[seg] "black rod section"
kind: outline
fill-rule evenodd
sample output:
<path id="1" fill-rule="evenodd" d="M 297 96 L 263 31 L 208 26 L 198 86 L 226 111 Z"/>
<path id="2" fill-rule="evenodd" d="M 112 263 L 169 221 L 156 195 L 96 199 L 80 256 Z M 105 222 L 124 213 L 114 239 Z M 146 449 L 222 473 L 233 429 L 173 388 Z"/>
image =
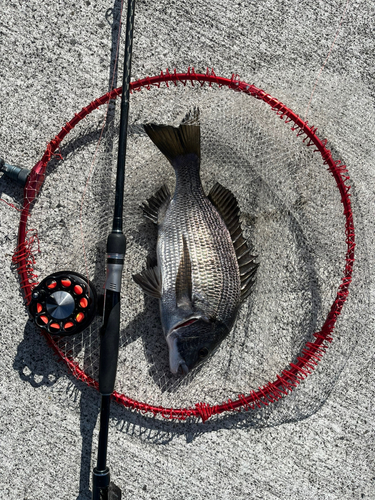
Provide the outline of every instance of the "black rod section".
<path id="1" fill-rule="evenodd" d="M 125 53 L 123 75 L 121 110 L 121 115 L 119 137 L 118 159 L 117 168 L 116 189 L 114 215 L 113 226 L 113 231 L 122 231 L 122 219 L 123 205 L 124 189 L 125 167 L 125 163 L 127 140 L 127 134 L 129 110 L 130 83 L 131 71 L 132 48 L 133 44 L 134 20 L 135 0 L 128 0 Z"/>
<path id="2" fill-rule="evenodd" d="M 126 248 L 126 240 L 122 231 L 123 221 L 123 208 L 126 152 L 129 109 L 131 62 L 133 38 L 135 0 L 128 0 L 128 4 L 123 79 L 119 140 L 113 227 L 107 241 L 107 277 L 105 287 L 103 324 L 100 333 L 101 337 L 99 371 L 99 389 L 102 399 L 100 415 L 100 426 L 97 465 L 93 472 L 93 500 L 109 500 L 120 499 L 121 493 L 119 489 L 110 482 L 110 472 L 107 466 L 107 457 L 110 404 L 110 398 L 113 391 L 116 377 L 119 343 L 120 317 L 120 303 L 122 272 Z"/>
<path id="3" fill-rule="evenodd" d="M 106 468 L 106 461 L 108 441 L 109 416 L 110 412 L 110 396 L 105 396 L 103 395 L 101 399 L 101 415 L 99 436 L 98 451 L 98 460 L 96 469 L 103 472 Z"/>

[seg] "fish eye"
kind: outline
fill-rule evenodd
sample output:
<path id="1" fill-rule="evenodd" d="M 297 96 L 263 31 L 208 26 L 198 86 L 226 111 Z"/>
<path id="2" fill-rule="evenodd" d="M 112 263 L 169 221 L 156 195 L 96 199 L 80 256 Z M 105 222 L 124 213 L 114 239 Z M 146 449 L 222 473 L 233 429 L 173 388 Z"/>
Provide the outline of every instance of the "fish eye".
<path id="1" fill-rule="evenodd" d="M 200 359 L 205 359 L 203 358 L 207 357 L 209 351 L 208 350 L 206 347 L 199 349 L 198 355 Z"/>

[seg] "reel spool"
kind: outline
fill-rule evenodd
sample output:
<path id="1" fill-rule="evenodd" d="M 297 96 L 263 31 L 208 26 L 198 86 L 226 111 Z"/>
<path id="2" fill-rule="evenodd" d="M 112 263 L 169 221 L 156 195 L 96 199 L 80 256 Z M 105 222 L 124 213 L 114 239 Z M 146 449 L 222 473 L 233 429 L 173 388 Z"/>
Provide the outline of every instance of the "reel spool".
<path id="1" fill-rule="evenodd" d="M 92 283 L 79 273 L 68 271 L 60 271 L 48 276 L 37 286 L 33 290 L 29 306 L 29 310 L 37 326 L 45 330 L 52 335 L 65 336 L 73 335 L 82 331 L 90 325 L 94 318 L 97 312 L 97 296 L 96 291 Z"/>

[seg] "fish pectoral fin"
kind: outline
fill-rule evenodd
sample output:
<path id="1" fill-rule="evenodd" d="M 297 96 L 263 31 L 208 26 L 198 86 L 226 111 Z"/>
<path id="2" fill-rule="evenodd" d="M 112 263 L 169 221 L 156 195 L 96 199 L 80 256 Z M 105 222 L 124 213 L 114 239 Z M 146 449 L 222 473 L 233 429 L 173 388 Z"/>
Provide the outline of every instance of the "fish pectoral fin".
<path id="1" fill-rule="evenodd" d="M 146 263 L 147 270 L 152 268 L 157 267 L 157 258 L 153 258 L 149 256 L 147 256 Z"/>
<path id="2" fill-rule="evenodd" d="M 225 188 L 217 182 L 210 191 L 208 197 L 217 210 L 229 230 L 236 254 L 239 267 L 241 283 L 241 301 L 245 300 L 249 294 L 255 281 L 257 268 L 259 264 L 255 263 L 256 256 L 251 255 L 247 241 L 243 236 L 240 220 L 240 212 L 236 198 L 231 191 Z"/>
<path id="3" fill-rule="evenodd" d="M 143 270 L 141 273 L 133 275 L 133 279 L 142 289 L 145 293 L 152 297 L 160 299 L 162 292 L 162 279 L 160 269 L 157 265 L 156 267 Z"/>
<path id="4" fill-rule="evenodd" d="M 176 303 L 177 307 L 192 307 L 192 273 L 190 256 L 185 237 L 182 235 L 183 244 L 183 248 L 179 266 L 177 275 L 176 280 Z"/>
<path id="5" fill-rule="evenodd" d="M 145 202 L 141 206 L 144 216 L 156 224 L 160 223 L 160 219 L 161 219 L 160 215 L 165 213 L 165 211 L 170 202 L 171 196 L 170 192 L 168 187 L 164 184 L 158 191 Z"/>

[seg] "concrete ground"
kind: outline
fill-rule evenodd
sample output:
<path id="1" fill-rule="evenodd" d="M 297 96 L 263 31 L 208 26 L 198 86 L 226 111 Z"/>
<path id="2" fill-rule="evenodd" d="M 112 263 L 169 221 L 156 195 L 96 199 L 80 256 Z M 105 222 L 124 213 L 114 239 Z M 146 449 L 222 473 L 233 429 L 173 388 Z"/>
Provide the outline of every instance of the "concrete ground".
<path id="1" fill-rule="evenodd" d="M 374 384 L 374 257 L 375 253 L 374 224 L 375 155 L 373 5 L 365 1 L 242 1 L 180 2 L 140 0 L 136 2 L 133 66 L 133 79 L 156 74 L 166 68 L 184 70 L 193 65 L 198 72 L 212 67 L 218 75 L 229 77 L 234 73 L 279 99 L 303 117 L 316 79 L 332 44 L 345 8 L 341 29 L 313 96 L 308 117 L 335 155 L 346 163 L 351 179 L 351 197 L 356 234 L 356 260 L 350 294 L 335 329 L 333 342 L 317 369 L 297 391 L 256 418 L 249 413 L 223 416 L 206 421 L 169 422 L 113 405 L 108 456 L 113 480 L 122 490 L 124 498 L 176 500 L 181 499 L 375 499 Z M 44 339 L 28 319 L 12 258 L 15 246 L 23 190 L 2 176 L 0 180 L 0 262 L 4 273 L 1 281 L 0 366 L 1 405 L 0 410 L 0 489 L 7 500 L 89 500 L 92 468 L 95 462 L 98 433 L 99 394 L 76 379 L 54 355 Z M 0 0 L 0 156 L 10 163 L 32 168 L 42 155 L 47 144 L 81 108 L 107 91 L 110 85 L 120 1 L 57 2 Z M 326 220 L 311 219 L 321 237 L 312 250 L 321 260 L 317 275 L 322 306 L 314 315 L 315 302 L 306 306 L 317 323 L 335 291 L 324 277 L 324 267 L 344 238 L 342 226 L 327 232 L 327 222 L 336 217 L 336 204 L 323 206 L 330 179 L 313 175 L 317 214 L 325 213 Z M 262 272 L 253 299 L 254 329 L 267 324 L 267 308 L 285 325 L 296 323 L 293 310 L 285 306 L 296 299 L 289 283 L 269 306 L 266 272 Z M 159 179 L 145 153 L 140 150 L 140 170 L 129 168 L 129 200 L 135 203 L 156 190 Z M 149 303 L 135 298 L 126 302 L 130 318 L 135 318 Z M 149 110 L 137 96 L 132 125 L 142 123 Z M 134 245 L 129 247 L 130 272 L 139 272 L 143 264 Z M 59 189 L 69 188 L 68 163 L 58 166 Z M 48 201 L 55 202 L 56 192 L 47 188 L 37 213 L 48 214 Z M 259 249 L 268 249 L 261 224 L 252 232 Z M 231 174 L 211 171 L 208 180 L 222 174 L 233 191 L 237 182 Z M 308 224 L 300 235 L 297 224 L 296 241 L 311 242 Z M 172 106 L 167 93 L 153 104 L 163 110 Z M 238 183 L 238 200 L 247 201 L 244 176 Z M 59 258 L 51 241 L 47 254 L 58 263 Z M 128 235 L 136 230 L 130 216 L 126 222 Z M 239 335 L 242 331 L 247 308 L 238 321 Z M 150 318 L 156 317 L 155 306 L 150 304 Z M 119 76 L 122 69 L 123 39 L 122 35 Z M 264 198 L 257 206 L 268 208 Z M 240 110 L 235 110 L 231 119 L 235 121 Z M 280 184 L 290 182 L 279 175 Z M 262 269 L 277 269 L 276 263 Z M 267 357 L 267 341 L 262 354 Z M 191 93 L 185 92 L 190 106 Z M 43 242 L 43 226 L 39 233 Z"/>

